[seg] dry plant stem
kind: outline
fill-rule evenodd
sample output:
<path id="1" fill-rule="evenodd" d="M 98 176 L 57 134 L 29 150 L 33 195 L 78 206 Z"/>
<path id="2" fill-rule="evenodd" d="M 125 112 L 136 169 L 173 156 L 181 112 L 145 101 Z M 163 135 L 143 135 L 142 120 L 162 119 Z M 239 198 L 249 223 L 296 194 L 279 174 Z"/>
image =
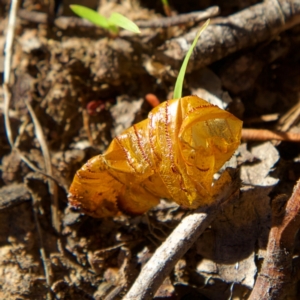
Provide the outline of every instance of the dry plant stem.
<path id="1" fill-rule="evenodd" d="M 256 129 L 242 129 L 242 139 L 246 141 L 261 141 L 276 140 L 283 141 L 296 142 L 300 142 L 300 134 L 288 132 L 281 132 L 268 130 Z"/>
<path id="2" fill-rule="evenodd" d="M 300 180 L 298 180 L 292 195 L 288 201 L 286 207 L 283 211 L 273 209 L 272 224 L 272 228 L 269 235 L 269 240 L 267 248 L 267 254 L 265 258 L 260 272 L 253 290 L 248 300 L 271 300 L 294 299 L 295 293 L 295 277 L 293 273 L 293 268 L 292 264 L 294 252 L 295 238 L 300 227 Z"/>
<path id="3" fill-rule="evenodd" d="M 33 205 L 34 217 L 36 225 L 39 238 L 40 242 L 40 253 L 43 264 L 46 281 L 47 284 L 49 289 L 50 289 L 52 283 L 50 274 L 51 270 L 49 265 L 49 261 L 47 258 L 45 250 L 43 243 L 42 233 L 40 225 L 38 218 L 38 214 L 37 201 L 36 201 L 33 196 Z M 47 300 L 53 299 L 52 298 L 50 290 L 47 294 Z"/>
<path id="4" fill-rule="evenodd" d="M 23 162 L 31 169 L 36 172 L 39 173 L 44 176 L 50 179 L 56 183 L 59 186 L 63 189 L 64 189 L 67 194 L 68 192 L 68 186 L 61 184 L 58 179 L 37 168 L 25 155 L 25 154 L 21 152 L 17 147 L 13 148 L 18 154 Z"/>
<path id="5" fill-rule="evenodd" d="M 139 276 L 123 300 L 143 300 L 152 299 L 156 291 L 174 267 L 176 263 L 187 251 L 213 220 L 218 210 L 216 206 L 213 206 L 205 211 L 198 209 L 183 219 L 163 244 L 157 249 L 155 253 L 143 268 Z"/>
<path id="6" fill-rule="evenodd" d="M 266 0 L 262 3 L 259 3 L 239 12 L 224 18 L 220 18 L 214 19 L 201 36 L 194 51 L 195 55 L 191 58 L 189 71 L 195 70 L 208 65 L 237 51 L 257 44 L 272 38 L 282 32 L 300 23 L 300 0 Z M 166 42 L 155 54 L 155 60 L 170 65 L 175 69 L 180 65 L 196 34 L 198 29 L 185 35 Z"/>
<path id="7" fill-rule="evenodd" d="M 290 129 L 293 125 L 295 125 L 300 118 L 300 102 L 299 102 L 291 108 L 287 113 L 282 116 L 278 122 L 278 125 L 275 127 L 279 130 L 282 131 L 286 131 Z"/>
<path id="8" fill-rule="evenodd" d="M 54 181 L 59 185 L 58 179 L 57 179 L 50 175 L 46 173 L 34 166 L 34 165 L 20 150 L 16 148 L 14 148 L 15 152 L 16 150 L 18 154 L 24 163 L 26 163 L 28 167 L 32 169 L 32 170 L 45 176 Z"/>
<path id="9" fill-rule="evenodd" d="M 35 131 L 36 136 L 40 144 L 44 159 L 46 173 L 52 176 L 52 170 L 51 159 L 49 151 L 43 132 L 42 128 L 37 118 L 33 109 L 28 101 L 24 100 L 28 110 L 34 123 Z M 60 233 L 60 222 L 58 214 L 58 193 L 57 186 L 55 182 L 49 179 L 48 180 L 49 191 L 52 197 L 51 209 L 52 217 L 52 224 L 56 231 Z"/>
<path id="10" fill-rule="evenodd" d="M 4 95 L 4 120 L 5 124 L 6 132 L 10 146 L 13 147 L 13 137 L 9 119 L 9 108 L 11 96 L 9 83 L 10 84 L 11 65 L 12 53 L 12 48 L 14 39 L 14 35 L 16 19 L 17 10 L 18 4 L 18 0 L 12 0 L 9 15 L 9 19 L 8 23 L 6 39 L 5 48 L 4 53 L 5 51 L 4 70 L 4 81 L 3 85 Z"/>
<path id="11" fill-rule="evenodd" d="M 219 7 L 214 6 L 202 11 L 201 11 L 184 14 L 152 20 L 138 20 L 134 22 L 141 28 L 166 28 L 171 26 L 175 26 L 191 22 L 199 22 L 215 16 L 219 14 Z M 64 29 L 76 27 L 87 27 L 100 28 L 85 20 L 75 17 L 59 17 L 54 20 L 54 24 L 59 28 Z M 22 19 L 36 23 L 40 23 L 47 24 L 47 15 L 44 13 L 33 11 L 29 11 L 22 9 L 18 10 L 18 16 Z"/>
<path id="12" fill-rule="evenodd" d="M 273 113 L 275 114 L 260 115 L 262 116 L 249 118 L 243 120 L 243 123 L 246 124 L 256 123 L 269 122 L 277 121 L 279 118 L 279 114 L 277 113 Z"/>
<path id="13" fill-rule="evenodd" d="M 84 128 L 86 131 L 90 145 L 93 146 L 94 144 L 93 139 L 91 133 L 89 122 L 89 114 L 88 114 L 86 109 L 83 109 L 82 111 L 82 115 Z"/>
<path id="14" fill-rule="evenodd" d="M 32 204 L 35 222 L 40 245 L 39 249 L 44 270 L 46 282 L 48 287 L 47 300 L 51 300 L 52 298 L 50 289 L 52 282 L 52 271 L 51 266 L 48 259 L 46 255 L 46 252 L 44 247 L 43 236 L 38 216 L 39 214 L 39 210 L 40 200 L 35 192 L 29 187 L 28 182 L 28 177 L 26 177 L 25 180 L 25 184 L 28 191 L 30 192 L 32 200 Z"/>
<path id="15" fill-rule="evenodd" d="M 9 108 L 11 97 L 11 93 L 9 87 L 10 86 L 6 83 L 3 83 L 4 99 L 4 112 L 3 110 L 4 115 L 4 119 L 5 129 L 8 140 L 9 143 L 12 148 L 13 146 L 13 137 L 12 130 L 10 125 L 9 116 Z"/>
<path id="16" fill-rule="evenodd" d="M 14 33 L 16 20 L 16 16 L 18 4 L 18 0 L 12 0 L 10 9 L 8 25 L 7 30 L 6 42 L 5 47 L 5 51 L 4 72 L 4 83 L 10 84 L 9 83 L 11 69 L 12 49 L 14 38 Z"/>
<path id="17" fill-rule="evenodd" d="M 53 20 L 54 25 L 63 30 L 69 28 L 79 27 L 94 28 L 100 28 L 85 20 L 75 17 L 59 17 Z M 21 19 L 36 23 L 47 24 L 48 22 L 48 15 L 45 13 L 38 12 L 34 11 L 28 11 L 24 9 L 20 9 L 19 11 L 18 9 L 18 15 Z"/>
<path id="18" fill-rule="evenodd" d="M 54 181 L 57 185 L 61 187 L 68 193 L 68 188 L 70 187 L 61 184 L 61 182 L 57 179 L 43 171 L 38 168 L 26 157 L 25 153 L 23 153 L 18 149 L 20 142 L 20 141 L 25 130 L 26 126 L 29 122 L 29 117 L 21 126 L 19 130 L 19 133 L 15 140 L 13 148 L 13 152 L 14 150 L 19 156 L 22 161 L 30 168 L 34 171 L 41 174 L 46 177 Z"/>
<path id="19" fill-rule="evenodd" d="M 192 22 L 200 22 L 213 17 L 217 16 L 219 13 L 219 7 L 217 6 L 213 6 L 206 9 L 207 10 L 193 12 L 184 14 L 180 14 L 175 16 L 171 16 L 163 18 L 156 19 L 150 20 L 144 20 L 136 21 L 135 23 L 141 28 L 167 28 L 173 26 L 181 25 Z"/>

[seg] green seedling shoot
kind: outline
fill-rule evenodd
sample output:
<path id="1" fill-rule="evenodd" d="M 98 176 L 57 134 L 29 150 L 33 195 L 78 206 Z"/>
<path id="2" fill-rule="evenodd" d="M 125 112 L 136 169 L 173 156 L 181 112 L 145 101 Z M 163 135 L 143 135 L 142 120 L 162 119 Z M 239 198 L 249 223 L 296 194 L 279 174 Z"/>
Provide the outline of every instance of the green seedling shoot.
<path id="1" fill-rule="evenodd" d="M 210 21 L 209 18 L 201 27 L 196 36 L 190 48 L 187 53 L 183 62 L 177 78 L 176 81 L 174 91 L 173 99 L 178 99 L 182 97 L 182 90 L 184 78 L 186 71 L 187 66 L 191 55 L 196 44 L 201 34 L 206 28 L 208 25 Z"/>
<path id="2" fill-rule="evenodd" d="M 118 34 L 119 30 L 119 27 L 135 33 L 140 33 L 139 27 L 133 22 L 124 16 L 118 13 L 114 12 L 113 12 L 109 18 L 107 18 L 95 11 L 87 7 L 79 5 L 70 5 L 71 10 L 76 14 L 82 18 L 87 20 L 96 25 L 105 29 L 114 34 Z"/>

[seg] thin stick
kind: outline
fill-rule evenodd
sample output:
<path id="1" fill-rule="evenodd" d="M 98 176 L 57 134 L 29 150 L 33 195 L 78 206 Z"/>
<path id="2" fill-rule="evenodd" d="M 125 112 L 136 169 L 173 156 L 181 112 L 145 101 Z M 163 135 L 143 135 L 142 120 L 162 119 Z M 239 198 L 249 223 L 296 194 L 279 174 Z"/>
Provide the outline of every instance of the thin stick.
<path id="1" fill-rule="evenodd" d="M 25 154 L 21 152 L 18 148 L 14 148 L 14 151 L 16 151 L 20 157 L 23 162 L 31 169 L 36 172 L 39 173 L 44 176 L 50 179 L 55 182 L 55 183 L 66 191 L 67 194 L 68 192 L 68 186 L 63 185 L 59 180 L 51 175 L 50 175 L 36 167 L 25 155 Z"/>
<path id="2" fill-rule="evenodd" d="M 266 122 L 270 122 L 277 121 L 279 118 L 280 113 L 272 113 L 274 114 L 270 114 L 262 115 L 257 117 L 253 117 L 245 119 L 243 121 L 244 124 L 259 123 Z"/>
<path id="3" fill-rule="evenodd" d="M 4 81 L 3 85 L 4 95 L 4 120 L 6 131 L 7 136 L 10 146 L 13 147 L 13 136 L 9 118 L 9 108 L 11 96 L 9 85 L 10 83 L 11 68 L 12 50 L 13 43 L 14 39 L 14 35 L 16 19 L 17 10 L 18 4 L 18 0 L 12 0 L 10 10 L 9 16 L 9 20 L 7 30 L 6 40 L 4 54 L 5 52 L 4 71 Z"/>
<path id="4" fill-rule="evenodd" d="M 51 176 L 53 175 L 52 169 L 51 158 L 47 144 L 43 132 L 42 127 L 37 118 L 34 111 L 31 106 L 29 102 L 26 100 L 24 100 L 28 110 L 34 123 L 36 136 L 40 144 L 44 159 L 46 173 Z M 48 184 L 50 193 L 52 197 L 51 209 L 52 217 L 52 224 L 56 231 L 60 233 L 60 223 L 58 215 L 58 193 L 57 186 L 55 182 L 51 180 L 48 180 Z"/>
<path id="5" fill-rule="evenodd" d="M 244 140 L 251 141 L 249 140 L 256 141 L 261 141 L 276 140 L 283 141 L 296 142 L 300 142 L 300 134 L 289 132 L 283 132 L 267 130 L 257 129 L 242 129 L 242 139 Z"/>
<path id="6" fill-rule="evenodd" d="M 37 209 L 38 202 L 32 194 L 33 201 L 33 205 L 34 217 L 37 229 L 38 236 L 39 236 L 40 243 L 39 252 L 40 250 L 41 259 L 43 263 L 44 270 L 47 286 L 48 284 L 48 289 L 47 298 L 48 300 L 52 299 L 50 289 L 52 283 L 51 276 L 51 269 L 49 265 L 49 261 L 46 255 L 46 254 L 42 237 L 42 233 L 40 225 L 38 218 L 38 207 Z"/>
<path id="7" fill-rule="evenodd" d="M 156 19 L 150 20 L 138 20 L 134 22 L 141 28 L 169 28 L 167 27 L 182 25 L 188 23 L 198 23 L 200 22 L 216 16 L 218 15 L 220 10 L 218 6 L 213 6 L 201 11 L 197 11 L 189 13 L 176 15 L 177 16 L 171 16 L 163 18 Z"/>
<path id="8" fill-rule="evenodd" d="M 87 28 L 96 28 L 100 29 L 100 28 L 89 22 L 80 18 L 76 17 L 64 17 L 63 16 L 56 18 L 54 21 L 55 26 L 56 26 L 61 29 L 76 28 L 80 27 Z M 33 11 L 29 11 L 24 9 L 20 9 L 18 12 L 18 15 L 21 19 L 29 21 L 35 23 L 43 24 L 47 24 L 48 22 L 48 15 L 45 13 Z"/>
<path id="9" fill-rule="evenodd" d="M 138 20 L 134 22 L 141 28 L 166 28 L 192 22 L 200 22 L 209 18 L 211 18 L 219 14 L 219 6 L 214 6 L 204 10 L 190 13 L 167 17 L 151 20 Z M 54 24 L 58 27 L 62 29 L 77 27 L 83 27 L 100 28 L 85 20 L 75 17 L 64 17 L 60 16 L 54 20 Z M 47 15 L 44 13 L 33 11 L 28 11 L 21 8 L 18 12 L 19 17 L 25 20 L 30 21 L 36 23 L 40 23 L 47 24 Z"/>
<path id="10" fill-rule="evenodd" d="M 289 130 L 293 125 L 297 124 L 296 123 L 300 118 L 300 101 L 298 100 L 299 102 L 295 105 L 286 113 L 281 117 L 276 128 L 281 131 L 287 132 L 285 131 Z"/>
<path id="11" fill-rule="evenodd" d="M 4 83 L 10 84 L 9 83 L 10 75 L 11 71 L 11 67 L 12 49 L 14 39 L 14 35 L 16 19 L 17 10 L 18 4 L 18 0 L 12 0 L 9 16 L 9 20 L 7 30 L 6 40 L 5 49 L 4 73 Z"/>
<path id="12" fill-rule="evenodd" d="M 86 109 L 83 109 L 82 112 L 82 116 L 84 128 L 87 134 L 90 145 L 93 146 L 94 144 L 93 138 L 91 132 L 90 128 L 89 115 Z"/>
<path id="13" fill-rule="evenodd" d="M 68 189 L 69 187 L 63 184 L 56 178 L 51 175 L 48 174 L 34 165 L 19 148 L 18 148 L 23 134 L 25 130 L 26 126 L 30 121 L 30 117 L 28 117 L 23 123 L 20 127 L 18 136 L 16 138 L 14 143 L 13 150 L 14 151 L 19 155 L 21 160 L 30 168 L 34 171 L 41 174 L 54 181 L 57 185 L 61 187 L 68 193 Z"/>
<path id="14" fill-rule="evenodd" d="M 51 300 L 52 298 L 50 289 L 52 282 L 52 271 L 50 263 L 49 265 L 49 260 L 46 255 L 46 252 L 44 247 L 43 236 L 38 216 L 39 214 L 39 210 L 40 200 L 35 192 L 31 189 L 29 184 L 28 183 L 29 177 L 28 175 L 25 179 L 25 184 L 27 188 L 31 195 L 32 200 L 32 204 L 35 222 L 39 239 L 40 246 L 39 249 L 42 262 L 44 270 L 46 282 L 48 287 L 47 300 Z"/>

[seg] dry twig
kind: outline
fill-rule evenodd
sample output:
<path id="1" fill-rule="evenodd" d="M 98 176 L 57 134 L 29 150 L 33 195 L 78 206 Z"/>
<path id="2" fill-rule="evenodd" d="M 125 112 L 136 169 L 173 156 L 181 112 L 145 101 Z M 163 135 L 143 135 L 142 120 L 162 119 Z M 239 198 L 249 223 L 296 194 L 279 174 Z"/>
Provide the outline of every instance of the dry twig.
<path id="1" fill-rule="evenodd" d="M 36 116 L 34 111 L 28 101 L 24 99 L 25 103 L 33 121 L 35 129 L 36 136 L 40 144 L 44 159 L 46 173 L 49 174 L 52 178 L 52 171 L 51 158 L 47 144 L 46 140 L 43 133 L 42 127 L 39 122 L 39 121 Z M 49 191 L 52 197 L 51 209 L 52 217 L 52 224 L 56 231 L 60 233 L 60 223 L 58 215 L 58 192 L 56 183 L 50 179 L 48 179 L 48 181 Z"/>
<path id="2" fill-rule="evenodd" d="M 91 133 L 89 121 L 89 115 L 86 109 L 83 109 L 82 112 L 83 125 L 86 131 L 90 145 L 93 146 L 94 144 L 93 138 Z"/>
<path id="3" fill-rule="evenodd" d="M 261 141 L 276 140 L 283 141 L 296 142 L 300 142 L 300 134 L 296 133 L 288 132 L 283 132 L 267 130 L 259 129 L 242 129 L 242 139 L 248 141 Z"/>
<path id="4" fill-rule="evenodd" d="M 16 21 L 16 16 L 18 4 L 18 0 L 12 0 L 9 16 L 9 20 L 7 30 L 6 41 L 5 46 L 4 75 L 4 81 L 3 85 L 4 95 L 4 120 L 5 124 L 6 132 L 10 146 L 13 147 L 13 136 L 9 119 L 9 107 L 11 98 L 10 85 L 11 66 L 12 54 L 12 49 L 14 38 L 15 25 Z"/>
<path id="5" fill-rule="evenodd" d="M 100 28 L 93 24 L 83 19 L 75 17 L 64 17 L 62 16 L 57 18 L 53 20 L 54 25 L 63 30 L 69 28 L 79 27 L 94 28 Z M 48 17 L 46 13 L 39 12 L 35 11 L 29 11 L 25 9 L 21 9 L 19 10 L 18 11 L 18 15 L 21 19 L 40 24 L 47 24 L 48 22 Z"/>
<path id="6" fill-rule="evenodd" d="M 194 23 L 203 21 L 209 18 L 216 17 L 219 13 L 219 8 L 218 6 L 214 6 L 206 9 L 207 10 L 193 12 L 179 15 L 156 19 L 150 20 L 138 20 L 134 22 L 141 28 L 168 28 L 168 27 L 180 25 L 192 22 Z"/>
<path id="7" fill-rule="evenodd" d="M 199 11 L 190 13 L 167 17 L 151 20 L 136 20 L 135 23 L 141 28 L 168 28 L 168 27 L 180 25 L 192 22 L 199 22 L 215 16 L 219 14 L 219 7 L 213 6 L 203 11 Z M 78 27 L 87 27 L 99 28 L 99 27 L 83 19 L 75 17 L 65 17 L 61 16 L 54 20 L 54 24 L 59 28 L 64 29 Z M 33 11 L 28 11 L 24 9 L 21 9 L 18 11 L 18 15 L 21 19 L 37 23 L 47 24 L 47 15 L 44 13 Z"/>
<path id="8" fill-rule="evenodd" d="M 274 113 L 272 114 L 262 115 L 257 117 L 253 117 L 245 119 L 243 121 L 244 124 L 250 124 L 255 123 L 270 122 L 277 121 L 279 118 L 279 113 Z"/>
<path id="9" fill-rule="evenodd" d="M 39 249 L 41 257 L 43 264 L 45 276 L 46 281 L 49 291 L 47 294 L 47 300 L 53 299 L 52 298 L 50 290 L 50 289 L 52 282 L 52 271 L 50 263 L 48 258 L 47 257 L 42 236 L 43 236 L 38 216 L 39 214 L 39 206 L 40 200 L 33 190 L 30 187 L 28 183 L 29 175 L 25 180 L 26 187 L 29 192 L 30 192 L 32 200 L 32 204 L 34 216 L 37 232 L 39 239 L 40 245 Z"/>
<path id="10" fill-rule="evenodd" d="M 253 290 L 248 300 L 270 300 L 293 299 L 296 295 L 294 280 L 296 279 L 293 273 L 293 265 L 292 265 L 294 253 L 295 239 L 300 227 L 300 180 L 298 180 L 292 195 L 285 206 L 285 201 L 279 198 L 273 200 L 272 207 L 273 214 L 272 217 L 272 227 L 269 235 L 269 239 L 267 249 L 267 254 L 265 258 L 260 272 Z"/>
<path id="11" fill-rule="evenodd" d="M 285 131 L 284 132 L 288 130 L 300 120 L 300 102 L 299 102 L 293 106 L 289 111 L 282 116 L 279 120 L 276 128 L 281 131 Z"/>
<path id="12" fill-rule="evenodd" d="M 251 47 L 259 43 L 272 38 L 282 32 L 300 23 L 300 0 L 266 0 L 262 3 L 257 4 L 227 17 L 214 19 L 201 36 L 194 51 L 195 55 L 191 59 L 189 66 L 190 71 L 195 70 L 210 64 L 244 48 Z M 185 35 L 166 42 L 163 46 L 158 49 L 155 54 L 155 60 L 162 63 L 171 65 L 174 69 L 178 69 L 187 52 L 191 45 L 198 30 L 198 28 Z"/>

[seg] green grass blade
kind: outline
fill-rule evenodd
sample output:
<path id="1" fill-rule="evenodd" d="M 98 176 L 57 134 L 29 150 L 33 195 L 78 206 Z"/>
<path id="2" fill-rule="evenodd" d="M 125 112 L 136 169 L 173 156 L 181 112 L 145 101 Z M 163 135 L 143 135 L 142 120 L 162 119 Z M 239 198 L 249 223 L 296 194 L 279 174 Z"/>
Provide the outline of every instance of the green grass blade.
<path id="1" fill-rule="evenodd" d="M 182 94 L 182 90 L 184 78 L 186 70 L 190 57 L 195 46 L 201 34 L 206 28 L 208 25 L 210 21 L 209 18 L 201 27 L 196 36 L 190 48 L 187 53 L 183 62 L 179 73 L 175 84 L 173 99 L 177 99 L 181 98 Z"/>
<path id="2" fill-rule="evenodd" d="M 115 25 L 132 32 L 136 33 L 140 33 L 139 27 L 133 22 L 124 16 L 118 13 L 114 12 L 113 12 L 110 17 L 109 19 L 109 23 L 113 25 Z"/>
<path id="3" fill-rule="evenodd" d="M 107 19 L 103 16 L 99 14 L 95 11 L 87 7 L 79 5 L 70 5 L 71 10 L 76 14 L 81 17 L 91 22 L 92 23 L 105 29 L 109 29 L 109 23 Z"/>

